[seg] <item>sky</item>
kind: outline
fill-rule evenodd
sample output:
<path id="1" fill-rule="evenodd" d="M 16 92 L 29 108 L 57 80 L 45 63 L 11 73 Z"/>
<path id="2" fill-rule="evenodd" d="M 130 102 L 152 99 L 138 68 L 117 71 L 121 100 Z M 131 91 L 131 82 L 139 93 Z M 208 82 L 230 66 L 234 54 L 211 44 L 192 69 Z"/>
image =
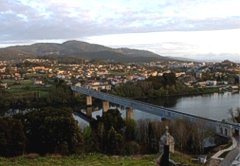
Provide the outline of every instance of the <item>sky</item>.
<path id="1" fill-rule="evenodd" d="M 164 56 L 168 56 L 190 58 L 201 60 L 221 60 L 228 59 L 240 62 L 240 25 L 240 0 L 0 0 L 0 47 L 4 47 L 12 45 L 16 45 L 31 44 L 37 42 L 56 42 L 60 43 L 69 40 L 78 40 L 105 45 L 112 47 L 125 47 L 149 50 Z"/>

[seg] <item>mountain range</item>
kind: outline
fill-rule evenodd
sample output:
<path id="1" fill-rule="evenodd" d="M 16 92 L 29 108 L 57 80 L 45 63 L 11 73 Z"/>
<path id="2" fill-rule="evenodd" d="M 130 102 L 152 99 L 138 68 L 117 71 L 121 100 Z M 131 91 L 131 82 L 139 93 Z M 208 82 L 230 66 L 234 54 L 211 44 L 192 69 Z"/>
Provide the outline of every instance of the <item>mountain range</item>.
<path id="1" fill-rule="evenodd" d="M 172 60 L 171 58 L 162 56 L 149 51 L 125 48 L 112 48 L 100 45 L 95 44 L 91 44 L 86 42 L 71 40 L 72 41 L 67 41 L 61 44 L 55 43 L 38 43 L 30 45 L 18 46 L 12 46 L 4 48 L 0 48 L 0 60 L 12 60 L 30 58 L 45 56 L 74 57 L 90 60 L 98 60 L 114 62 L 139 62 L 162 61 L 167 61 Z"/>

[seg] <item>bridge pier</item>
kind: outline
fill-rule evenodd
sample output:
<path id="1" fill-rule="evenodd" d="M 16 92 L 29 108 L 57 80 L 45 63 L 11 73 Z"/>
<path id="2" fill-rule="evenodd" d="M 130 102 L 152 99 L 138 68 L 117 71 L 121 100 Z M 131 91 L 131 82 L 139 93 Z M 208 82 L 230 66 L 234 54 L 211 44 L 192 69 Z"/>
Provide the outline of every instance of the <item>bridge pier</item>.
<path id="1" fill-rule="evenodd" d="M 134 115 L 133 108 L 129 107 L 128 107 L 126 111 L 126 119 L 133 119 L 133 113 Z"/>
<path id="2" fill-rule="evenodd" d="M 92 117 L 93 107 L 90 106 L 86 108 L 86 114 L 88 117 Z"/>
<path id="3" fill-rule="evenodd" d="M 230 126 L 229 125 L 228 132 L 229 137 L 232 137 L 234 133 L 233 128 L 234 127 Z"/>
<path id="4" fill-rule="evenodd" d="M 225 137 L 232 137 L 234 134 L 236 130 L 230 125 L 219 125 L 217 126 L 216 127 L 216 133 L 217 133 Z"/>
<path id="5" fill-rule="evenodd" d="M 109 103 L 108 101 L 104 101 L 102 102 L 103 112 L 107 112 L 109 109 L 110 108 Z"/>
<path id="6" fill-rule="evenodd" d="M 223 128 L 222 127 L 218 125 L 217 127 L 216 125 L 216 133 L 217 133 L 221 135 L 223 135 Z"/>
<path id="7" fill-rule="evenodd" d="M 86 105 L 88 106 L 92 106 L 92 96 L 86 96 Z"/>

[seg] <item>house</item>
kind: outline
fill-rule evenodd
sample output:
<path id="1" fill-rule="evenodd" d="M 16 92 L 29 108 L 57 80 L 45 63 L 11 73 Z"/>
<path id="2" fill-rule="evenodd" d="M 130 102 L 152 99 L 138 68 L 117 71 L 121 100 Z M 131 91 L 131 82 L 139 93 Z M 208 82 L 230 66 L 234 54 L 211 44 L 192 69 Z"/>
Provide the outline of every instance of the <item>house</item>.
<path id="1" fill-rule="evenodd" d="M 234 90 L 239 90 L 239 87 L 237 86 L 231 86 L 231 89 Z"/>
<path id="2" fill-rule="evenodd" d="M 198 71 L 199 72 L 196 72 L 195 76 L 196 74 L 196 78 L 201 79 L 202 77 L 202 72 Z"/>
<path id="3" fill-rule="evenodd" d="M 132 79 L 134 78 L 133 75 L 128 75 L 127 78 L 128 81 L 134 80 Z"/>
<path id="4" fill-rule="evenodd" d="M 207 80 L 206 83 L 206 85 L 211 86 L 216 86 L 217 85 L 217 81 L 215 80 Z"/>
<path id="5" fill-rule="evenodd" d="M 155 77 L 156 75 L 157 77 L 158 73 L 159 72 L 155 71 L 151 73 L 151 76 Z"/>
<path id="6" fill-rule="evenodd" d="M 184 72 L 179 72 L 175 73 L 176 77 L 185 76 L 187 74 Z"/>
<path id="7" fill-rule="evenodd" d="M 111 90 L 111 86 L 112 87 L 109 83 L 108 85 L 108 82 L 92 82 L 85 85 L 85 87 L 89 89 L 93 89 L 97 91 L 106 90 L 107 91 Z"/>
<path id="8" fill-rule="evenodd" d="M 2 67 L 4 68 L 0 68 L 0 73 L 5 73 L 6 69 L 6 67 Z"/>
<path id="9" fill-rule="evenodd" d="M 39 80 L 35 79 L 34 81 L 34 85 L 43 85 L 43 81 L 41 80 Z"/>
<path id="10" fill-rule="evenodd" d="M 8 84 L 6 83 L 0 83 L 0 89 L 7 89 L 8 88 Z"/>
<path id="11" fill-rule="evenodd" d="M 197 85 L 201 87 L 206 87 L 206 82 L 204 81 L 202 82 L 197 82 Z"/>
<path id="12" fill-rule="evenodd" d="M 79 82 L 74 85 L 77 87 L 81 87 L 81 83 Z"/>

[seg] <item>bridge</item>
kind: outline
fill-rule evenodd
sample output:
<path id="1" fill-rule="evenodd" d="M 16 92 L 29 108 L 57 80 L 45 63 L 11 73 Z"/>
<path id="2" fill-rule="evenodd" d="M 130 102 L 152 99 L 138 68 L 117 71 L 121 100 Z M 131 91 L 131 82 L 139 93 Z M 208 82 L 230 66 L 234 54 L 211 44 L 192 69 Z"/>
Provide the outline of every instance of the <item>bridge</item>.
<path id="1" fill-rule="evenodd" d="M 108 111 L 109 107 L 109 102 L 112 103 L 125 107 L 127 112 L 126 113 L 126 118 L 133 118 L 133 113 L 134 109 L 156 115 L 162 117 L 160 118 L 173 119 L 185 119 L 190 121 L 195 122 L 197 121 L 207 125 L 210 127 L 215 129 L 216 133 L 223 136 L 227 137 L 231 137 L 234 133 L 236 133 L 240 135 L 240 124 L 224 121 L 220 121 L 197 116 L 196 115 L 192 115 L 187 113 L 179 112 L 175 110 L 152 104 L 139 101 L 126 98 L 94 90 L 81 87 L 72 86 L 71 88 L 74 93 L 78 94 L 82 94 L 86 95 L 86 102 L 87 106 L 91 106 L 92 104 L 92 97 L 99 99 L 103 101 L 103 110 L 104 112 Z M 89 109 L 87 109 L 87 115 L 91 114 L 91 113 Z"/>

